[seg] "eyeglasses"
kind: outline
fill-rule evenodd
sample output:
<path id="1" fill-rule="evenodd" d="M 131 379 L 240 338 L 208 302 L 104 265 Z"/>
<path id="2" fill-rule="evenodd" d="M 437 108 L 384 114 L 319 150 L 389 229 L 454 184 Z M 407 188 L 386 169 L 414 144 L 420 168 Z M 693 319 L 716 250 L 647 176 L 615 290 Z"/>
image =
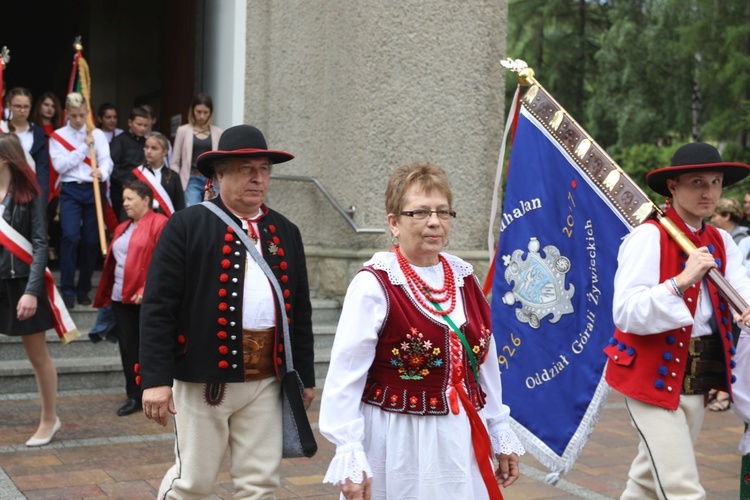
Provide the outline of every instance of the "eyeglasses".
<path id="1" fill-rule="evenodd" d="M 14 104 L 10 106 L 12 107 L 12 108 L 17 110 L 24 111 L 30 110 L 30 106 L 28 105 L 16 105 Z"/>
<path id="2" fill-rule="evenodd" d="M 416 220 L 423 220 L 429 218 L 433 213 L 437 215 L 439 219 L 444 220 L 448 220 L 456 217 L 456 212 L 451 210 L 425 210 L 421 209 L 419 210 L 405 211 L 401 211 L 400 215 L 408 216 L 413 218 Z"/>

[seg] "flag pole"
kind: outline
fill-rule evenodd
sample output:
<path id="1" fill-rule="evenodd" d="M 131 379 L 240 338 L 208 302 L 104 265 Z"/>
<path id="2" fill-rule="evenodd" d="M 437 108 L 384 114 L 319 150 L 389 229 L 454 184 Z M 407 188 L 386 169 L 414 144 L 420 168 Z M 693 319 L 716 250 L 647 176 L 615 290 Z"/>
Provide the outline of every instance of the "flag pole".
<path id="1" fill-rule="evenodd" d="M 87 127 L 89 135 L 94 130 L 95 126 L 93 118 L 93 110 L 91 102 L 90 87 L 90 77 L 88 65 L 82 55 L 83 46 L 81 42 L 81 37 L 77 36 L 73 44 L 76 52 L 76 58 L 78 62 L 78 69 L 81 86 L 81 92 L 88 106 Z M 100 246 L 102 255 L 106 255 L 107 251 L 107 246 L 104 225 L 103 207 L 101 197 L 100 182 L 98 178 L 94 177 L 93 182 L 95 205 Z M 97 158 L 94 144 L 92 142 L 89 147 L 91 166 L 93 172 L 98 171 Z"/>
<path id="2" fill-rule="evenodd" d="M 561 143 L 604 195 L 611 200 L 632 227 L 635 227 L 650 217 L 656 220 L 688 256 L 696 247 L 689 239 L 644 192 L 557 102 L 541 85 L 535 78 L 534 70 L 521 61 L 508 59 L 502 64 L 512 71 L 517 72 L 519 85 L 530 87 L 523 99 L 529 104 L 530 112 L 535 115 L 550 133 L 561 139 Z M 747 303 L 715 267 L 707 272 L 707 277 L 737 313 L 743 313 L 748 307 Z"/>

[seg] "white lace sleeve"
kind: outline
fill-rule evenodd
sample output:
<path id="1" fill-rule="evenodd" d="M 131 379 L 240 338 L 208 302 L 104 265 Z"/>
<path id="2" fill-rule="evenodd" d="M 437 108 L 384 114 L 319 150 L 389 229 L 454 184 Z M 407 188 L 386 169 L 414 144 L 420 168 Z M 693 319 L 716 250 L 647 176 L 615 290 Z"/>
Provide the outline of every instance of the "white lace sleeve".
<path id="1" fill-rule="evenodd" d="M 331 483 L 336 485 L 343 484 L 348 477 L 353 483 L 362 483 L 364 478 L 363 471 L 368 478 L 372 478 L 373 474 L 361 443 L 357 442 L 338 446 L 324 478 L 323 483 Z"/>
<path id="2" fill-rule="evenodd" d="M 322 435 L 337 447 L 337 452 L 330 465 L 324 481 L 339 484 L 349 478 L 354 482 L 361 482 L 363 470 L 371 478 L 372 473 L 364 452 L 365 424 L 360 402 L 366 381 L 368 371 L 373 361 L 378 340 L 378 332 L 382 326 L 387 310 L 385 295 L 376 278 L 370 272 L 360 272 L 353 279 L 347 291 L 335 337 L 329 368 L 322 396 L 319 417 L 319 429 Z"/>
<path id="3" fill-rule="evenodd" d="M 486 395 L 486 404 L 482 411 L 486 420 L 492 447 L 493 455 L 515 453 L 520 456 L 524 454 L 525 450 L 522 444 L 510 427 L 510 410 L 508 406 L 502 403 L 502 387 L 499 364 L 492 361 L 497 359 L 497 348 L 493 337 L 490 344 L 490 349 L 486 357 L 487 361 L 481 365 L 480 374 L 480 380 Z"/>
<path id="4" fill-rule="evenodd" d="M 498 425 L 491 427 L 489 432 L 491 441 L 493 455 L 502 454 L 509 454 L 514 453 L 520 456 L 526 453 L 522 444 L 510 427 L 507 425 Z"/>

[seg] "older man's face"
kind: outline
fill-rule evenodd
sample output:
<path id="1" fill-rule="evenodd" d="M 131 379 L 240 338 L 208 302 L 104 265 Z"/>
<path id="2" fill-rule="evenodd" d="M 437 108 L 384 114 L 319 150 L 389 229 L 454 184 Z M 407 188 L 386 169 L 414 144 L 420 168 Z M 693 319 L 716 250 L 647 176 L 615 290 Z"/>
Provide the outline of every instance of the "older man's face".
<path id="1" fill-rule="evenodd" d="M 216 175 L 221 187 L 220 191 L 222 200 L 230 210 L 247 217 L 252 217 L 257 213 L 266 196 L 271 172 L 271 162 L 267 157 L 230 159 L 228 167 L 222 172 L 217 172 Z"/>

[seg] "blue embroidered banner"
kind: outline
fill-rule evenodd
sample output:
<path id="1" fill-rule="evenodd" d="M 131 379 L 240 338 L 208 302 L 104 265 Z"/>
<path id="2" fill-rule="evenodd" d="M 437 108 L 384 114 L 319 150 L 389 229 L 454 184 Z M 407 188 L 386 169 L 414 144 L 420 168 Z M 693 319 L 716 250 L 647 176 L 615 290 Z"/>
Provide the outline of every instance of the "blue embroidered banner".
<path id="1" fill-rule="evenodd" d="M 519 116 L 510 160 L 492 292 L 493 328 L 503 382 L 503 401 L 510 406 L 514 429 L 530 453 L 554 472 L 567 473 L 582 450 L 609 392 L 603 374 L 607 357 L 602 352 L 614 330 L 612 318 L 612 292 L 618 246 L 631 227 L 624 217 L 586 174 L 564 146 L 528 110 L 525 102 Z"/>

